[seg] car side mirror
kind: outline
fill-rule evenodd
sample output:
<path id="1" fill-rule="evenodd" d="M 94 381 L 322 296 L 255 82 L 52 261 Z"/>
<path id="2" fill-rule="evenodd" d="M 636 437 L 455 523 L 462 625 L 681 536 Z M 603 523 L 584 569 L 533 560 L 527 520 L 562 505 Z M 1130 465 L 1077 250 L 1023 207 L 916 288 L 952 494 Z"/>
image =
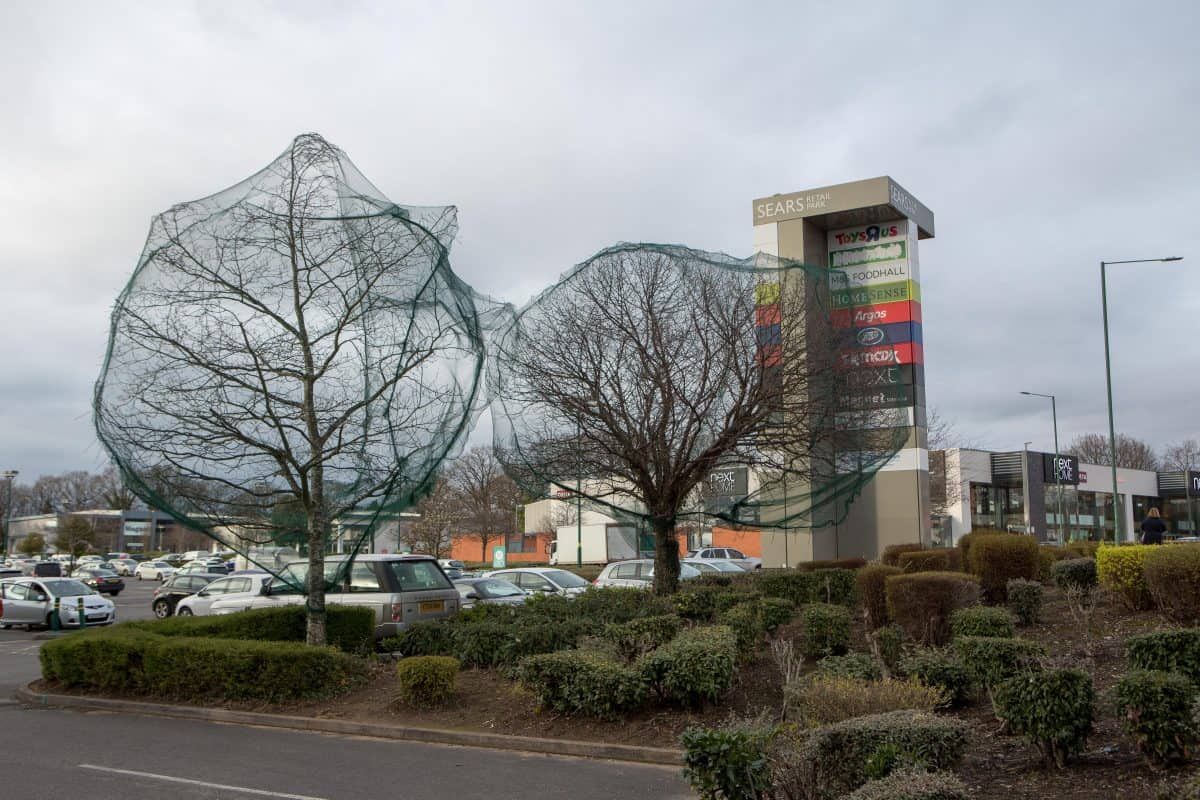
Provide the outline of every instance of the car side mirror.
<path id="1" fill-rule="evenodd" d="M 264 581 L 259 590 L 259 594 L 263 596 L 269 596 L 271 592 L 271 586 L 270 582 Z"/>
<path id="2" fill-rule="evenodd" d="M 464 597 L 466 599 L 479 599 L 479 595 L 474 592 L 467 592 Z"/>

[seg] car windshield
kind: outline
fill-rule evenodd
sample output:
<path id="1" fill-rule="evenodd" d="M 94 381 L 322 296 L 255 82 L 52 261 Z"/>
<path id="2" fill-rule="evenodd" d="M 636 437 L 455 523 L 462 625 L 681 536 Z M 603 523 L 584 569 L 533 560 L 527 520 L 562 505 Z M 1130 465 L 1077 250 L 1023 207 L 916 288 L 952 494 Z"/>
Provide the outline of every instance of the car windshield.
<path id="1" fill-rule="evenodd" d="M 585 588 L 589 586 L 588 582 L 573 573 L 568 572 L 564 570 L 548 570 L 540 574 L 561 587 L 569 589 L 574 588 Z"/>
<path id="2" fill-rule="evenodd" d="M 687 566 L 691 566 L 701 571 L 705 571 L 714 572 L 721 571 L 718 566 L 711 563 L 706 563 L 699 561 L 692 562 L 688 562 Z"/>
<path id="3" fill-rule="evenodd" d="M 712 568 L 718 571 L 726 572 L 741 573 L 745 571 L 737 565 L 726 561 L 714 561 L 709 564 Z"/>
<path id="4" fill-rule="evenodd" d="M 451 584 L 436 563 L 431 560 L 398 560 L 388 562 L 389 568 L 399 586 L 401 591 L 415 591 L 452 588 Z"/>
<path id="5" fill-rule="evenodd" d="M 483 597 L 492 598 L 497 598 L 523 595 L 524 593 L 520 588 L 505 580 L 497 579 L 488 579 L 479 581 L 474 584 L 476 593 Z"/>
<path id="6" fill-rule="evenodd" d="M 72 580 L 59 581 L 46 584 L 47 589 L 51 595 L 59 597 L 90 596 L 96 594 L 95 591 L 81 582 Z"/>

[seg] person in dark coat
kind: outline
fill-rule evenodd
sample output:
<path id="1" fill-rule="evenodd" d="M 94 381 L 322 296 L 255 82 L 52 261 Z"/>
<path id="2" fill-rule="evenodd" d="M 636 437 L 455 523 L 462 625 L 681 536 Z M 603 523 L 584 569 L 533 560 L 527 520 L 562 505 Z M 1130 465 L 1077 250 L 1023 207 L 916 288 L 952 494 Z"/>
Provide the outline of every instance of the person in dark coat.
<path id="1" fill-rule="evenodd" d="M 1152 507 L 1149 511 L 1147 517 L 1141 522 L 1141 544 L 1163 544 L 1163 535 L 1166 530 L 1166 524 L 1161 520 L 1159 509 Z"/>

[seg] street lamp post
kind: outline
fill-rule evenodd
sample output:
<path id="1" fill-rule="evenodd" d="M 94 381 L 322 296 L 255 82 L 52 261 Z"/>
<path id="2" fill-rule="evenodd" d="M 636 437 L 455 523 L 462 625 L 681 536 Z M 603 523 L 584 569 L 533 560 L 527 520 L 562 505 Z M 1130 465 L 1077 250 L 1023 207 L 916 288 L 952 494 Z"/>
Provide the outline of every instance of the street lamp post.
<path id="1" fill-rule="evenodd" d="M 1062 494 L 1059 459 L 1059 444 L 1056 409 L 1056 395 L 1021 391 L 1022 395 L 1051 399 L 1054 440 L 1054 462 L 1053 466 L 1057 500 L 1059 528 L 1059 538 L 1060 544 L 1065 543 L 1065 514 Z"/>
<path id="2" fill-rule="evenodd" d="M 0 473 L 0 479 L 6 480 L 6 495 L 5 516 L 3 536 L 0 549 L 0 553 L 8 557 L 9 539 L 9 534 L 12 517 L 12 484 L 13 480 L 20 472 L 16 470 L 5 470 Z"/>
<path id="3" fill-rule="evenodd" d="M 1118 509 L 1118 484 L 1116 454 L 1115 423 L 1113 408 L 1113 398 L 1108 320 L 1108 312 L 1106 282 L 1106 267 L 1110 265 L 1181 261 L 1181 256 L 1158 258 L 1100 262 L 1100 267 L 1102 290 L 1102 311 L 1106 377 L 1109 432 L 1109 452 L 1113 493 L 1115 543 L 1119 543 L 1123 537 L 1123 509 Z"/>

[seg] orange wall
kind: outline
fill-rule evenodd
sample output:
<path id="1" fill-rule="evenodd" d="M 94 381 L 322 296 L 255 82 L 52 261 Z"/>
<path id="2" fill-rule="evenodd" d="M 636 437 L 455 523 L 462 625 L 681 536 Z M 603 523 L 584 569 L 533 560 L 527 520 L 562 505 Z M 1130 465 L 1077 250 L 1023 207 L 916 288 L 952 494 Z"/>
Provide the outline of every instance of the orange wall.
<path id="1" fill-rule="evenodd" d="M 484 562 L 491 564 L 495 549 L 503 544 L 504 538 L 489 540 L 485 556 L 479 539 L 475 537 L 460 536 L 452 538 L 450 558 L 472 563 Z M 530 537 L 526 537 L 527 550 L 523 552 L 509 552 L 506 557 L 508 564 L 525 563 L 548 563 L 549 542 L 553 540 L 553 534 L 545 533 L 536 533 L 536 547 L 528 548 Z"/>
<path id="2" fill-rule="evenodd" d="M 747 556 L 761 558 L 761 533 L 757 530 L 733 530 L 714 526 L 712 530 L 712 547 L 728 547 L 737 549 Z"/>

